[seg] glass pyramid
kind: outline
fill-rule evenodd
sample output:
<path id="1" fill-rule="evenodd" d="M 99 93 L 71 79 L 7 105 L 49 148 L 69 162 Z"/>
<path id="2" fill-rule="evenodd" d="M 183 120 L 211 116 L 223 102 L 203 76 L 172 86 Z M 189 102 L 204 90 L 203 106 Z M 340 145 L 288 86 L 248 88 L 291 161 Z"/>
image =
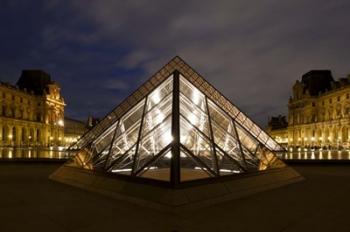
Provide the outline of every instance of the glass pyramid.
<path id="1" fill-rule="evenodd" d="M 194 71 L 176 56 L 177 64 L 169 67 L 171 63 L 166 65 L 162 70 L 142 86 L 132 95 L 110 113 L 99 124 L 86 134 L 70 149 L 78 152 L 66 165 L 124 176 L 137 177 L 169 182 L 173 185 L 188 181 L 262 171 L 269 169 L 285 167 L 284 163 L 278 159 L 274 152 L 282 148 L 262 130 L 208 83 L 202 78 L 193 79 Z"/>

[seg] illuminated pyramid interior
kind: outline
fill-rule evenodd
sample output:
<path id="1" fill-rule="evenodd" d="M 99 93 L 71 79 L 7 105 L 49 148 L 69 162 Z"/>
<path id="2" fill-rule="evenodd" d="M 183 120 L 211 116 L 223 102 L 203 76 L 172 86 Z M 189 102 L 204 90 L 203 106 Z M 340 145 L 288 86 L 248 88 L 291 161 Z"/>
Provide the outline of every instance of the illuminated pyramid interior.
<path id="1" fill-rule="evenodd" d="M 112 111 L 98 124 L 88 132 L 75 144 L 69 149 L 77 154 L 49 177 L 53 180 L 99 192 L 113 194 L 122 194 L 173 206 L 183 205 L 198 200 L 189 199 L 189 192 L 181 192 L 179 189 L 190 184 L 201 185 L 207 187 L 212 183 L 220 183 L 224 185 L 225 199 L 230 195 L 238 196 L 247 189 L 252 193 L 254 188 L 258 191 L 269 186 L 278 186 L 300 180 L 300 175 L 282 162 L 276 155 L 276 151 L 283 151 L 282 147 L 269 136 L 242 112 L 180 58 L 175 57 Z M 207 192 L 205 199 L 217 198 L 218 190 L 216 185 L 211 195 Z M 161 189 L 156 190 L 154 186 L 159 186 L 173 189 L 170 196 Z M 243 180 L 239 182 L 221 182 L 232 178 Z M 136 187 L 130 188 L 134 183 L 142 183 Z M 145 187 L 154 189 L 145 191 L 140 190 Z M 154 192 L 146 196 L 143 192 Z"/>
<path id="2" fill-rule="evenodd" d="M 221 103 L 212 99 L 212 95 L 201 91 L 184 75 L 176 70 L 166 78 L 142 99 L 125 112 L 123 116 L 113 121 L 101 134 L 95 134 L 94 138 L 81 148 L 71 165 L 78 166 L 90 169 L 124 175 L 147 178 L 176 183 L 185 181 L 251 172 L 283 167 L 284 165 L 273 152 L 277 149 L 281 149 L 277 143 L 268 136 L 255 124 L 236 108 L 232 105 L 234 117 L 225 111 Z M 201 84 L 210 86 L 206 81 Z"/>

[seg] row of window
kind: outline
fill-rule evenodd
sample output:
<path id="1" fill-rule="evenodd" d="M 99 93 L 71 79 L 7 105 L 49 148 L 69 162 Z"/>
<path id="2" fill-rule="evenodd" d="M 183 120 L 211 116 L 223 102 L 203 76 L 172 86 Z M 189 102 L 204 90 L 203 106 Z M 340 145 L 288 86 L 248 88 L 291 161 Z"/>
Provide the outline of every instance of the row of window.
<path id="1" fill-rule="evenodd" d="M 308 117 L 301 114 L 297 114 L 294 118 L 292 114 L 289 120 L 291 125 L 293 122 L 297 124 L 300 123 L 311 123 L 315 122 L 328 120 L 339 119 L 345 117 L 350 116 L 350 107 L 346 107 L 348 108 L 344 108 L 343 112 L 339 109 L 335 111 L 331 111 L 325 112 L 322 114 L 316 115 L 318 114 L 312 114 L 312 115 Z"/>
<path id="2" fill-rule="evenodd" d="M 11 108 L 4 106 L 0 105 L 0 116 L 11 117 L 18 119 L 29 120 L 31 120 L 41 122 L 43 121 L 43 119 L 41 115 L 41 113 L 34 114 L 30 112 L 28 112 L 28 113 L 21 109 L 22 110 L 16 110 L 15 108 Z"/>
<path id="3" fill-rule="evenodd" d="M 14 101 L 18 100 L 20 104 L 21 103 L 28 103 L 26 104 L 31 105 L 33 102 L 30 100 L 26 98 L 21 97 L 7 93 L 4 92 L 0 93 L 0 98 L 1 96 L 3 100 L 5 100 L 7 96 L 7 99 L 12 99 L 12 101 Z M 38 104 L 36 105 L 41 106 L 41 102 L 40 101 L 36 103 Z"/>
<path id="4" fill-rule="evenodd" d="M 346 99 L 350 99 L 350 95 L 349 93 L 346 93 L 346 94 L 342 96 L 344 97 L 338 96 L 335 98 L 334 97 L 334 101 L 340 102 L 342 99 L 343 97 L 344 101 Z M 328 99 L 329 104 L 332 104 L 333 103 L 333 99 L 331 98 Z M 316 103 L 314 102 L 312 102 L 312 106 L 315 107 L 316 105 Z M 326 105 L 325 104 L 325 100 L 322 101 L 322 106 Z"/>

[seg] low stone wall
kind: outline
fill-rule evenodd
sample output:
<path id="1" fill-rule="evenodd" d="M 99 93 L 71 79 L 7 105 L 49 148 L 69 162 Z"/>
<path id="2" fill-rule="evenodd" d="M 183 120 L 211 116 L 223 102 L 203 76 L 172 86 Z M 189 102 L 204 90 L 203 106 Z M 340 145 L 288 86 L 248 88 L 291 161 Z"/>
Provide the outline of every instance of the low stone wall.
<path id="1" fill-rule="evenodd" d="M 215 182 L 211 181 L 205 184 L 195 185 L 190 185 L 180 188 L 175 189 L 157 185 L 140 183 L 124 180 L 116 177 L 112 177 L 82 169 L 63 166 L 50 175 L 50 179 L 56 181 L 91 191 L 96 192 L 118 199 L 130 201 L 136 204 L 161 210 L 173 212 L 196 209 L 218 203 L 242 197 L 297 182 L 303 180 L 303 177 L 293 169 L 288 167 L 261 172 L 250 175 L 245 175 L 240 178 L 236 176 Z"/>

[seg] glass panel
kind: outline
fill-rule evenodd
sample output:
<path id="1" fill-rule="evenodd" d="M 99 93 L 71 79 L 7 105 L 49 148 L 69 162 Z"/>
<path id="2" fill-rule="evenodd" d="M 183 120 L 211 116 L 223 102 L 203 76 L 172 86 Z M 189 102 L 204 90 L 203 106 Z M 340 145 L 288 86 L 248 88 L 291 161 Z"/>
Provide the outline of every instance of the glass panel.
<path id="1" fill-rule="evenodd" d="M 135 150 L 135 146 L 131 149 L 125 154 L 121 156 L 120 156 L 118 160 L 115 160 L 115 164 L 109 169 L 110 172 L 127 175 L 131 175 L 134 159 Z"/>
<path id="2" fill-rule="evenodd" d="M 232 122 L 230 117 L 218 107 L 210 100 L 208 98 L 209 114 L 210 112 L 211 121 L 214 122 L 222 128 L 231 128 L 230 131 L 231 134 L 235 134 L 232 129 Z"/>
<path id="3" fill-rule="evenodd" d="M 248 149 L 253 153 L 255 153 L 257 147 L 259 143 L 254 137 L 253 137 L 244 129 L 237 123 L 236 122 L 236 126 L 239 139 L 243 148 L 243 146 Z"/>
<path id="4" fill-rule="evenodd" d="M 206 112 L 205 107 L 206 103 L 205 102 L 205 96 L 195 87 L 182 76 L 180 74 L 180 92 L 194 104 L 205 112 Z"/>
<path id="5" fill-rule="evenodd" d="M 148 133 L 144 135 L 143 136 L 139 145 L 139 149 L 137 157 L 136 171 L 139 171 L 147 162 L 153 158 L 168 145 L 172 142 L 171 127 L 171 117 L 169 116 L 163 123 L 159 125 L 154 128 Z"/>
<path id="6" fill-rule="evenodd" d="M 171 94 L 166 97 L 166 98 L 161 100 L 158 104 L 153 106 L 153 107 L 150 111 L 146 113 L 143 124 L 142 132 L 142 136 L 146 134 L 152 129 L 161 123 L 171 114 L 172 108 L 172 96 Z"/>
<path id="7" fill-rule="evenodd" d="M 224 131 L 222 127 L 221 129 L 214 121 L 212 124 L 212 127 L 214 139 L 215 144 L 217 145 L 226 152 L 239 147 L 239 145 L 236 139 L 229 133 L 232 129 L 231 128 L 233 127 L 229 126 L 227 129 L 228 132 Z"/>
<path id="8" fill-rule="evenodd" d="M 281 168 L 285 166 L 285 164 L 273 153 L 264 147 L 260 146 L 259 147 L 256 154 L 256 155 L 260 160 L 259 166 L 259 170 L 264 170 L 274 168 Z"/>
<path id="9" fill-rule="evenodd" d="M 90 150 L 92 150 L 92 161 L 94 165 L 94 167 L 101 166 L 101 162 L 105 160 L 110 149 L 111 144 L 118 122 L 116 122 L 98 137 L 92 144 Z"/>
<path id="10" fill-rule="evenodd" d="M 133 108 L 124 116 L 122 118 L 118 127 L 115 138 L 112 145 L 111 152 L 106 165 L 108 166 L 116 159 L 122 155 L 126 152 L 132 147 L 134 146 L 137 141 L 141 122 L 141 119 L 145 102 L 143 99 L 138 105 Z"/>
<path id="11" fill-rule="evenodd" d="M 107 162 L 107 166 L 114 160 L 127 151 L 133 146 L 134 146 L 137 141 L 137 139 L 139 131 L 140 123 L 137 123 L 137 124 L 130 128 L 119 136 L 114 142 L 110 155 L 110 156 Z"/>
<path id="12" fill-rule="evenodd" d="M 208 100 L 209 112 L 211 117 L 212 127 L 214 139 L 214 143 L 218 146 L 227 154 L 232 158 L 238 162 L 241 166 L 245 166 L 244 162 L 235 130 L 234 125 L 230 117 L 216 105 L 212 101 Z"/>
<path id="13" fill-rule="evenodd" d="M 189 155 L 183 150 L 181 148 L 180 153 L 180 182 L 193 180 L 206 178 L 211 177 L 210 175 L 204 167 L 197 162 Z"/>
<path id="14" fill-rule="evenodd" d="M 170 150 L 168 150 L 162 155 L 143 170 L 146 170 L 138 176 L 154 179 L 166 181 L 170 181 L 170 173 L 171 159 L 172 155 Z"/>
<path id="15" fill-rule="evenodd" d="M 138 160 L 138 164 L 143 164 L 148 161 L 142 156 L 150 151 L 151 135 L 150 131 L 160 124 L 171 112 L 172 94 L 172 77 L 170 77 L 152 92 L 150 94 L 148 98 L 145 117 L 143 122 L 142 135 L 143 139 L 141 141 L 139 148 L 140 154 L 142 153 Z M 132 152 L 135 152 L 136 145 L 140 131 L 141 119 L 143 112 L 145 101 L 144 100 L 134 107 L 121 119 L 111 151 L 110 157 L 107 161 L 107 167 L 117 160 L 124 159 L 124 153 L 128 153 L 130 157 L 133 156 Z M 160 143 L 152 147 L 154 149 L 161 149 L 162 144 Z M 155 133 L 159 133 L 159 129 L 152 132 L 155 137 Z M 131 166 L 127 168 L 132 168 Z"/>
<path id="16" fill-rule="evenodd" d="M 89 150 L 87 149 L 83 149 L 78 152 L 77 152 L 75 156 L 65 163 L 65 165 L 73 167 L 78 167 L 86 169 L 93 169 L 91 162 L 90 163 L 91 158 L 91 154 Z"/>
<path id="17" fill-rule="evenodd" d="M 265 144 L 269 137 L 264 131 L 261 131 L 261 132 L 258 137 L 262 144 Z"/>
<path id="18" fill-rule="evenodd" d="M 242 147 L 244 155 L 244 157 L 246 162 L 246 166 L 247 171 L 254 171 L 258 170 L 259 164 L 260 162 L 258 158 L 250 152 L 247 148 L 243 147 Z"/>
<path id="19" fill-rule="evenodd" d="M 284 149 L 271 138 L 269 138 L 266 143 L 266 148 L 267 146 L 270 150 L 277 151 L 283 151 Z"/>
<path id="20" fill-rule="evenodd" d="M 251 130 L 253 126 L 253 123 L 247 116 L 246 120 L 245 120 L 243 125 L 244 127 L 247 131 L 251 131 Z"/>
<path id="21" fill-rule="evenodd" d="M 218 162 L 219 174 L 222 175 L 228 175 L 235 174 L 243 172 L 243 171 L 235 161 L 234 163 L 234 160 L 226 155 L 218 149 L 216 149 L 216 153 L 218 158 Z"/>
<path id="22" fill-rule="evenodd" d="M 94 160 L 98 158 L 97 156 L 99 156 L 100 152 L 104 150 L 108 147 L 110 147 L 110 143 L 112 142 L 113 135 L 114 135 L 117 124 L 117 122 L 116 122 L 109 128 L 104 132 L 90 145 L 84 148 L 85 149 L 89 152 L 86 153 L 86 155 L 91 155 L 90 160 Z"/>
<path id="23" fill-rule="evenodd" d="M 173 86 L 173 79 L 171 75 L 166 81 L 165 81 L 150 94 L 148 98 L 147 111 L 148 111 L 162 100 L 172 92 Z"/>
<path id="24" fill-rule="evenodd" d="M 196 129 L 181 116 L 180 117 L 180 143 L 186 147 L 194 156 L 198 158 L 205 164 L 213 171 L 215 172 L 215 158 L 213 152 L 213 150 L 208 139 L 206 138 Z"/>
<path id="25" fill-rule="evenodd" d="M 96 156 L 94 156 L 92 161 L 95 169 L 97 169 L 104 168 L 106 160 L 108 157 L 108 156 L 110 149 L 110 145 L 107 145 L 105 149 Z"/>
<path id="26" fill-rule="evenodd" d="M 226 133 L 214 123 L 212 123 L 212 125 L 214 137 L 215 144 L 220 147 L 223 151 L 238 162 L 243 166 L 244 166 L 244 160 L 243 160 L 241 151 L 237 139 L 232 136 L 231 134 L 227 133 Z"/>
<path id="27" fill-rule="evenodd" d="M 206 108 L 207 107 L 203 106 L 205 111 L 199 108 L 192 102 L 183 95 L 181 93 L 180 98 L 180 112 L 190 123 L 196 127 L 206 135 L 206 136 L 210 137 L 210 133 L 209 122 L 208 117 L 206 113 Z"/>

